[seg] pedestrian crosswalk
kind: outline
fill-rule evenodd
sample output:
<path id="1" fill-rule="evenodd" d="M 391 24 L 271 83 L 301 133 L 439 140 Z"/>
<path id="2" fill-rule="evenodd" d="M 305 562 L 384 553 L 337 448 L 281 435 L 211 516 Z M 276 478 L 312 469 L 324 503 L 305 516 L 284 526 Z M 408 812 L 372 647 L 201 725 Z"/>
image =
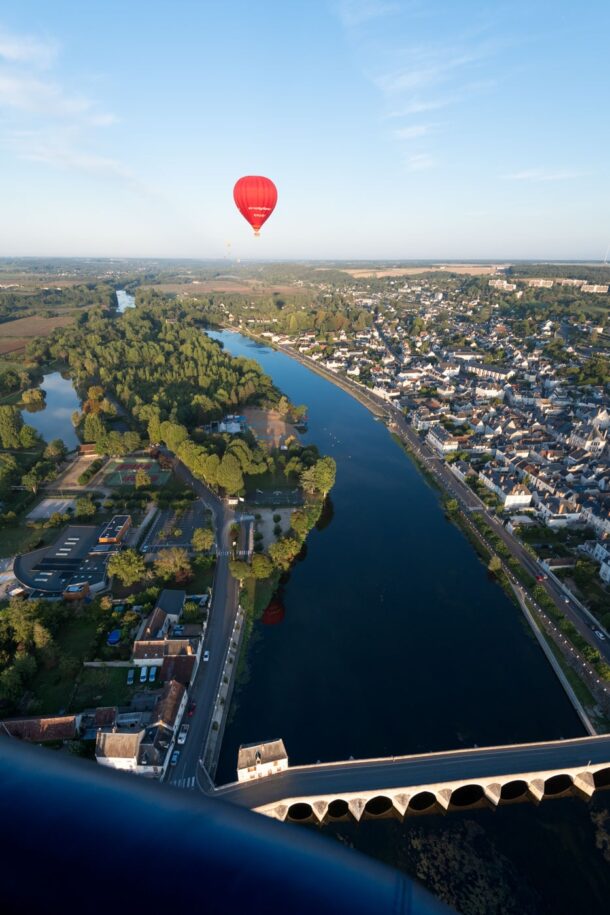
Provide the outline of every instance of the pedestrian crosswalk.
<path id="1" fill-rule="evenodd" d="M 176 787 L 191 790 L 196 789 L 196 776 L 185 778 L 181 778 L 174 781 L 171 783 Z"/>

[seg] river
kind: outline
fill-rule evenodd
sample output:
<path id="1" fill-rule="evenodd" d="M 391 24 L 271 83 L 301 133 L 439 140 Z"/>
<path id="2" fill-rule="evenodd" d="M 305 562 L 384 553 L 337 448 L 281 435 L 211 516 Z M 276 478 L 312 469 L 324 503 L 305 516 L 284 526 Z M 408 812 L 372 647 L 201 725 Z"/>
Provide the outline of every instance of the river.
<path id="1" fill-rule="evenodd" d="M 231 353 L 256 359 L 293 402 L 309 405 L 309 425 L 304 440 L 314 442 L 337 461 L 337 481 L 332 493 L 332 519 L 308 538 L 306 557 L 295 565 L 280 595 L 285 611 L 280 625 L 257 623 L 247 653 L 247 679 L 236 692 L 218 769 L 218 781 L 234 780 L 238 744 L 283 737 L 291 763 L 377 756 L 577 736 L 584 732 L 580 721 L 516 607 L 493 581 L 460 531 L 445 519 L 438 497 L 380 422 L 348 394 L 286 355 L 227 331 L 213 334 Z M 606 805 L 597 799 L 590 805 L 570 799 L 489 811 L 481 810 L 436 817 L 335 826 L 325 832 L 409 871 L 466 912 L 606 912 L 610 870 L 595 842 L 602 836 Z"/>
<path id="2" fill-rule="evenodd" d="M 117 290 L 117 302 L 118 300 L 117 310 L 119 313 L 123 313 L 130 308 L 135 307 L 135 297 L 124 290 Z"/>
<path id="3" fill-rule="evenodd" d="M 45 407 L 40 410 L 31 411 L 25 408 L 21 411 L 24 422 L 34 427 L 47 442 L 57 438 L 61 438 L 70 450 L 79 446 L 80 443 L 74 429 L 71 418 L 74 411 L 80 410 L 80 402 L 70 379 L 56 371 L 44 375 L 40 387 L 45 393 Z"/>

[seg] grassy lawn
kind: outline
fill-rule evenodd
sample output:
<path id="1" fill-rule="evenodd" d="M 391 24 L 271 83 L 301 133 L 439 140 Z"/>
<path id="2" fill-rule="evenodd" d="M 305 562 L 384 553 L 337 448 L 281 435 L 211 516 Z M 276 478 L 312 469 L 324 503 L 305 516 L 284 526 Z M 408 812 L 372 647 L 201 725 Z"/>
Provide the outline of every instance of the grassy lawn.
<path id="1" fill-rule="evenodd" d="M 561 652 L 552 639 L 547 636 L 542 630 L 548 644 L 559 663 L 568 681 L 572 687 L 578 699 L 587 710 L 593 709 L 596 705 L 596 701 L 586 685 L 577 674 L 566 662 Z"/>
<path id="2" fill-rule="evenodd" d="M 257 615 L 263 612 L 269 604 L 278 586 L 280 576 L 279 571 L 268 579 L 262 580 L 251 580 L 255 587 L 254 596 L 254 612 Z"/>
<path id="3" fill-rule="evenodd" d="M 68 707 L 75 683 L 75 677 L 72 671 L 65 672 L 61 663 L 51 669 L 39 669 L 30 687 L 40 704 L 40 714 L 52 714 Z M 88 651 L 95 638 L 98 622 L 94 620 L 83 618 L 75 618 L 63 626 L 55 640 L 61 657 L 69 656 L 80 662 L 85 659 Z"/>
<path id="4" fill-rule="evenodd" d="M 39 530 L 33 529 L 23 522 L 0 529 L 0 557 L 12 556 L 18 553 L 24 553 L 33 549 L 38 545 L 45 545 L 51 542 L 59 536 L 62 527 Z"/>
<path id="5" fill-rule="evenodd" d="M 82 670 L 76 691 L 70 705 L 71 711 L 81 711 L 86 708 L 98 706 L 128 705 L 134 692 L 142 688 L 139 683 L 139 674 L 136 670 L 133 687 L 127 686 L 127 668 L 87 668 Z"/>
<path id="6" fill-rule="evenodd" d="M 208 587 L 212 587 L 214 577 L 215 565 L 208 568 L 203 568 L 197 564 L 193 564 L 194 579 L 185 586 L 187 594 L 193 594 L 204 593 Z"/>
<path id="7" fill-rule="evenodd" d="M 610 614 L 610 592 L 604 585 L 595 572 L 589 580 L 585 581 L 580 580 L 576 583 L 573 576 L 575 570 L 565 570 L 565 575 L 561 576 L 571 588 L 598 618 L 604 615 Z"/>
<path id="8" fill-rule="evenodd" d="M 279 490 L 294 490 L 299 484 L 298 476 L 287 478 L 282 471 L 278 473 L 268 471 L 263 474 L 253 475 L 246 475 L 245 480 L 245 487 L 248 492 L 253 492 L 257 489 L 271 492 Z"/>

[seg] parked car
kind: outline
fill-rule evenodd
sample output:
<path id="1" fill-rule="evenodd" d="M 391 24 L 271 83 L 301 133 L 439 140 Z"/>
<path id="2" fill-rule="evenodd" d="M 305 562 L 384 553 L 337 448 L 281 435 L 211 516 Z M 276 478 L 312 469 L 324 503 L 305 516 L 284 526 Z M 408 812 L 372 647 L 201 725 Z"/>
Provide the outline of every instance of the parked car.
<path id="1" fill-rule="evenodd" d="M 184 625 L 175 625 L 173 631 L 173 635 L 176 636 L 182 636 L 184 633 Z"/>
<path id="2" fill-rule="evenodd" d="M 148 667 L 144 665 L 141 669 L 140 676 L 140 683 L 144 683 L 147 681 L 148 673 Z"/>
<path id="3" fill-rule="evenodd" d="M 209 649 L 203 652 L 203 661 L 205 662 L 209 661 L 210 655 Z"/>
<path id="4" fill-rule="evenodd" d="M 172 754 L 170 761 L 170 765 L 172 766 L 176 766 L 178 762 L 180 756 L 180 752 L 179 750 L 175 750 Z"/>
<path id="5" fill-rule="evenodd" d="M 187 736 L 190 726 L 189 724 L 183 724 L 180 729 L 178 734 L 177 743 L 182 746 L 186 741 Z"/>
<path id="6" fill-rule="evenodd" d="M 148 680 L 151 684 L 155 681 L 157 673 L 157 667 L 153 666 L 150 667 L 150 668 Z"/>
<path id="7" fill-rule="evenodd" d="M 134 682 L 135 674 L 135 669 L 131 667 L 128 671 L 127 678 L 127 685 L 131 686 Z"/>

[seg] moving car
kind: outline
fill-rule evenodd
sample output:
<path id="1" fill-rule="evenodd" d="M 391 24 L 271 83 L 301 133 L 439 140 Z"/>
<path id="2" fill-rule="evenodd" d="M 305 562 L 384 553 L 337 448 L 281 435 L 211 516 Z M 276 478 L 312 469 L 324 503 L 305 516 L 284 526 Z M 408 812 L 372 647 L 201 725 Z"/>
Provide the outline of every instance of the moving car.
<path id="1" fill-rule="evenodd" d="M 177 743 L 182 746 L 186 741 L 187 736 L 190 726 L 189 724 L 183 724 L 180 728 L 177 739 Z"/>
<path id="2" fill-rule="evenodd" d="M 175 750 L 172 754 L 170 761 L 170 765 L 172 766 L 176 766 L 178 762 L 180 756 L 180 752 L 179 750 Z"/>
<path id="3" fill-rule="evenodd" d="M 209 649 L 203 652 L 203 661 L 205 662 L 209 661 L 210 655 Z"/>
<path id="4" fill-rule="evenodd" d="M 603 641 L 607 638 L 606 637 L 600 630 L 595 629 L 594 632 L 595 636 L 600 640 Z"/>
<path id="5" fill-rule="evenodd" d="M 188 717 L 192 717 L 196 709 L 196 704 L 195 702 L 191 702 L 189 706 L 187 712 Z"/>

